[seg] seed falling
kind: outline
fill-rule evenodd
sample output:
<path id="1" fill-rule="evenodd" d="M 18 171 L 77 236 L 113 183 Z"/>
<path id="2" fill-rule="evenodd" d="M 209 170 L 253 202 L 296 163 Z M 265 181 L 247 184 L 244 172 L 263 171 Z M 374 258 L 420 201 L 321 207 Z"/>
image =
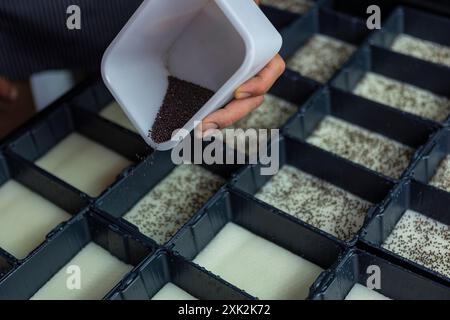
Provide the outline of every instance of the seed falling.
<path id="1" fill-rule="evenodd" d="M 132 208 L 124 217 L 128 221 L 137 226 L 142 233 L 161 244 L 167 242 L 207 201 L 226 182 L 223 178 L 212 173 L 200 166 L 192 165 L 181 165 L 176 168 L 163 180 L 157 185 Z"/>
<path id="2" fill-rule="evenodd" d="M 319 125 L 307 140 L 307 142 L 359 164 L 390 177 L 399 178 L 408 166 L 414 152 L 413 149 L 381 135 L 367 130 L 363 128 L 331 116 L 327 116 Z"/>
<path id="3" fill-rule="evenodd" d="M 174 131 L 183 128 L 188 121 L 207 103 L 214 94 L 214 92 L 195 84 L 170 76 L 168 77 L 169 85 L 163 103 L 157 115 L 150 133 L 152 139 L 157 143 L 162 143 L 170 140 Z"/>
<path id="4" fill-rule="evenodd" d="M 256 195 L 257 198 L 288 213 L 301 220 L 325 231 L 333 235 L 342 240 L 350 240 L 362 226 L 367 212 L 371 204 L 346 191 L 335 186 L 327 182 L 305 173 L 291 166 L 285 165 Z"/>
<path id="5" fill-rule="evenodd" d="M 407 210 L 397 224 L 393 231 L 382 246 L 388 250 L 444 275 L 450 278 L 450 227 L 415 211 Z"/>

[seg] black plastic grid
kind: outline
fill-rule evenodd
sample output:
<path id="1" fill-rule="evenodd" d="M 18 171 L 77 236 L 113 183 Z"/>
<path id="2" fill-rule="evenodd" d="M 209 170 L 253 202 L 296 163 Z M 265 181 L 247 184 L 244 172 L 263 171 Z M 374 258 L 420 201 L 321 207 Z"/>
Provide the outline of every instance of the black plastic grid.
<path id="1" fill-rule="evenodd" d="M 330 284 L 350 262 L 363 263 L 367 257 L 389 266 L 390 275 L 398 273 L 428 289 L 431 296 L 438 298 L 448 297 L 448 279 L 380 248 L 381 237 L 377 228 L 384 227 L 383 238 L 402 213 L 394 204 L 398 192 L 419 195 L 415 201 L 403 203 L 404 207 L 434 204 L 436 209 L 427 209 L 425 213 L 441 222 L 448 222 L 436 203 L 447 204 L 448 194 L 419 182 L 427 182 L 438 163 L 447 152 L 447 123 L 438 124 L 353 95 L 348 92 L 365 71 L 374 68 L 382 73 L 443 95 L 449 96 L 448 68 L 389 51 L 388 46 L 393 34 L 404 31 L 429 40 L 445 43 L 444 39 L 410 19 L 403 27 L 398 21 L 405 16 L 419 17 L 435 28 L 448 25 L 448 20 L 406 8 L 396 8 L 397 4 L 411 3 L 416 7 L 432 5 L 418 1 L 359 1 L 325 0 L 317 2 L 311 11 L 302 16 L 269 7 L 262 8 L 283 34 L 285 41 L 282 53 L 287 58 L 313 34 L 320 33 L 354 44 L 359 48 L 328 83 L 321 85 L 288 69 L 271 92 L 302 107 L 283 130 L 287 136 L 282 144 L 295 148 L 295 152 L 284 151 L 284 161 L 370 201 L 375 205 L 369 212 L 362 232 L 349 242 L 343 242 L 274 208 L 255 199 L 252 195 L 265 181 L 255 179 L 257 166 L 244 167 L 236 177 L 235 168 L 221 171 L 233 185 L 223 187 L 163 248 L 142 235 L 133 227 L 118 218 L 159 179 L 173 167 L 164 164 L 165 170 L 158 171 L 152 159 L 162 156 L 146 147 L 138 135 L 96 115 L 113 99 L 100 80 L 88 81 L 75 89 L 3 141 L 0 178 L 3 182 L 12 177 L 75 215 L 71 220 L 52 231 L 42 245 L 21 262 L 0 248 L 0 293 L 5 298 L 28 298 L 41 286 L 91 238 L 123 260 L 131 262 L 135 268 L 105 299 L 149 299 L 165 283 L 170 281 L 204 299 L 231 298 L 253 298 L 189 261 L 214 237 L 224 224 L 233 221 L 327 269 L 312 287 L 311 299 L 343 299 L 343 291 L 334 291 L 330 297 Z M 308 144 L 303 141 L 322 117 L 330 112 L 352 122 L 411 146 L 417 150 L 410 167 L 399 181 L 388 178 Z M 74 129 L 137 162 L 121 174 L 116 182 L 97 199 L 93 199 L 35 166 L 32 162 Z M 365 26 L 366 9 L 369 4 L 378 4 L 382 8 L 384 24 L 381 31 L 368 31 Z M 55 253 L 70 242 L 73 237 L 82 239 L 73 251 L 63 254 Z M 96 235 L 93 221 L 101 221 L 101 229 L 110 231 Z M 320 243 L 326 252 L 319 253 L 306 243 Z M 155 283 L 150 280 L 155 275 L 161 275 L 161 282 Z M 205 284 L 204 288 L 192 283 L 193 278 Z M 130 241 L 136 244 L 125 249 L 122 244 Z M 114 245 L 109 233 L 118 234 Z M 346 102 L 340 108 L 331 102 Z M 411 298 L 398 292 L 394 297 Z M 441 76 L 431 77 L 428 69 Z M 371 254 L 353 248 L 366 248 Z M 346 256 L 341 257 L 346 248 L 350 248 Z M 136 192 L 125 193 L 135 187 Z M 24 285 L 29 280 L 33 285 Z M 245 183 L 246 176 L 252 177 Z"/>

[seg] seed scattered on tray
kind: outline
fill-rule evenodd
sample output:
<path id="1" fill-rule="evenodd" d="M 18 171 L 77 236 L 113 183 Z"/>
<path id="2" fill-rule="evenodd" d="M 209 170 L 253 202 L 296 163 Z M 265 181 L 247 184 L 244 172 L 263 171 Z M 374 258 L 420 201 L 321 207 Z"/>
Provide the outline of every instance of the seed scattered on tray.
<path id="1" fill-rule="evenodd" d="M 162 143 L 170 140 L 174 131 L 183 128 L 186 123 L 207 103 L 214 94 L 214 92 L 195 84 L 170 76 L 168 77 L 169 85 L 163 103 L 157 115 L 150 133 L 153 140 L 157 143 Z"/>
<path id="2" fill-rule="evenodd" d="M 157 185 L 132 208 L 124 217 L 127 220 L 137 226 L 142 233 L 161 244 L 166 243 L 207 201 L 211 197 L 216 193 L 225 182 L 223 178 L 212 173 L 200 166 L 192 165 L 182 165 L 177 167 L 163 180 Z"/>
<path id="3" fill-rule="evenodd" d="M 436 121 L 443 121 L 450 115 L 450 99 L 435 94 L 429 91 L 370 72 L 366 74 L 364 78 L 357 85 L 354 90 L 355 94 L 380 103 L 417 115 Z"/>
<path id="4" fill-rule="evenodd" d="M 432 179 L 431 178 L 430 185 L 431 185 L 444 190 L 448 192 L 450 192 L 450 156 L 446 156 L 442 161 L 438 167 L 438 168 L 436 172 Z"/>
<path id="5" fill-rule="evenodd" d="M 298 109 L 297 106 L 283 99 L 277 97 L 273 95 L 267 94 L 264 103 L 258 108 L 252 112 L 246 117 L 228 128 L 229 129 L 241 129 L 245 130 L 252 129 L 277 129 L 284 125 L 290 117 L 294 115 Z M 257 151 L 257 146 L 249 146 L 251 147 L 246 146 L 245 153 L 250 154 Z M 258 135 L 258 142 L 262 143 L 261 136 Z M 246 136 L 242 136 L 243 141 Z M 223 130 L 224 135 L 227 133 Z M 268 137 L 270 137 L 270 133 L 268 133 Z"/>
<path id="6" fill-rule="evenodd" d="M 363 128 L 331 116 L 327 116 L 319 125 L 307 140 L 309 143 L 373 170 L 394 178 L 399 178 L 408 166 L 414 152 L 413 149 L 381 135 L 367 130 Z"/>
<path id="7" fill-rule="evenodd" d="M 288 68 L 298 72 L 304 76 L 315 80 L 321 83 L 327 82 L 334 74 L 350 57 L 354 53 L 356 49 L 354 46 L 336 39 L 322 35 L 313 35 L 306 43 L 303 47 L 299 49 L 291 59 L 287 63 Z"/>
<path id="8" fill-rule="evenodd" d="M 117 102 L 113 102 L 102 110 L 100 113 L 100 116 L 123 127 L 135 132 L 136 132 L 136 130 Z"/>
<path id="9" fill-rule="evenodd" d="M 443 65 L 450 66 L 450 47 L 438 44 L 430 41 L 424 40 L 408 35 L 404 34 L 400 34 L 394 41 L 392 45 L 392 50 L 404 54 L 408 55 L 427 61 Z"/>
<path id="10" fill-rule="evenodd" d="M 301 220 L 325 231 L 342 240 L 350 240 L 362 226 L 367 212 L 371 205 L 369 202 L 365 201 L 350 193 L 327 182 L 305 173 L 291 166 L 284 166 L 256 195 L 257 198 L 288 213 Z"/>
<path id="11" fill-rule="evenodd" d="M 386 240 L 382 246 L 388 250 L 444 275 L 450 278 L 450 230 L 449 226 L 443 224 L 424 215 L 408 209 L 399 221 L 391 234 Z"/>
<path id="12" fill-rule="evenodd" d="M 294 13 L 303 14 L 310 10 L 313 6 L 314 5 L 313 1 L 307 0 L 262 0 L 261 3 L 265 5 L 272 6 L 282 10 L 286 10 Z"/>

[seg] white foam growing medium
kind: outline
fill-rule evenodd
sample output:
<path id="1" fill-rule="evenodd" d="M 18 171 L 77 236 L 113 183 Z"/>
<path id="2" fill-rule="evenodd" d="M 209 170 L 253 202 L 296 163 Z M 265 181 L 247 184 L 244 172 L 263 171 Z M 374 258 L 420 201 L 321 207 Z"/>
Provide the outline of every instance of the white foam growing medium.
<path id="1" fill-rule="evenodd" d="M 356 283 L 349 292 L 345 299 L 346 300 L 392 300 L 385 296 L 360 284 Z"/>
<path id="2" fill-rule="evenodd" d="M 228 223 L 193 261 L 202 266 L 250 294 L 262 299 L 269 299 L 290 300 L 305 299 L 308 295 L 310 287 L 323 270 L 318 266 L 265 239 L 260 237 L 233 223 Z"/>
<path id="3" fill-rule="evenodd" d="M 37 165 L 80 190 L 85 192 L 92 197 L 96 197 L 114 182 L 121 171 L 132 164 L 129 160 L 115 152 L 77 133 L 72 133 L 53 148 L 46 154 L 36 161 Z"/>
<path id="4" fill-rule="evenodd" d="M 190 294 L 172 283 L 167 283 L 158 293 L 153 296 L 151 300 L 198 300 Z"/>

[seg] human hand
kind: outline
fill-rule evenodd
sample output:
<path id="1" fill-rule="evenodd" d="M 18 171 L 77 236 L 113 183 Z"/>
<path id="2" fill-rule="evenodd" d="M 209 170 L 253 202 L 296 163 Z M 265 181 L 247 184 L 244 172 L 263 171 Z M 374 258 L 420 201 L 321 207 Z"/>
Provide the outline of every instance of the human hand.
<path id="1" fill-rule="evenodd" d="M 0 102 L 12 102 L 16 100 L 18 96 L 18 91 L 16 87 L 12 85 L 9 81 L 2 77 L 0 77 Z"/>
<path id="2" fill-rule="evenodd" d="M 227 106 L 212 113 L 203 120 L 201 129 L 203 136 L 207 136 L 215 130 L 228 127 L 246 116 L 264 103 L 264 96 L 270 89 L 276 81 L 283 73 L 286 67 L 285 62 L 278 54 L 274 59 L 269 62 L 257 75 L 242 85 L 235 91 L 234 98 Z M 259 4 L 259 0 L 254 1 Z"/>

